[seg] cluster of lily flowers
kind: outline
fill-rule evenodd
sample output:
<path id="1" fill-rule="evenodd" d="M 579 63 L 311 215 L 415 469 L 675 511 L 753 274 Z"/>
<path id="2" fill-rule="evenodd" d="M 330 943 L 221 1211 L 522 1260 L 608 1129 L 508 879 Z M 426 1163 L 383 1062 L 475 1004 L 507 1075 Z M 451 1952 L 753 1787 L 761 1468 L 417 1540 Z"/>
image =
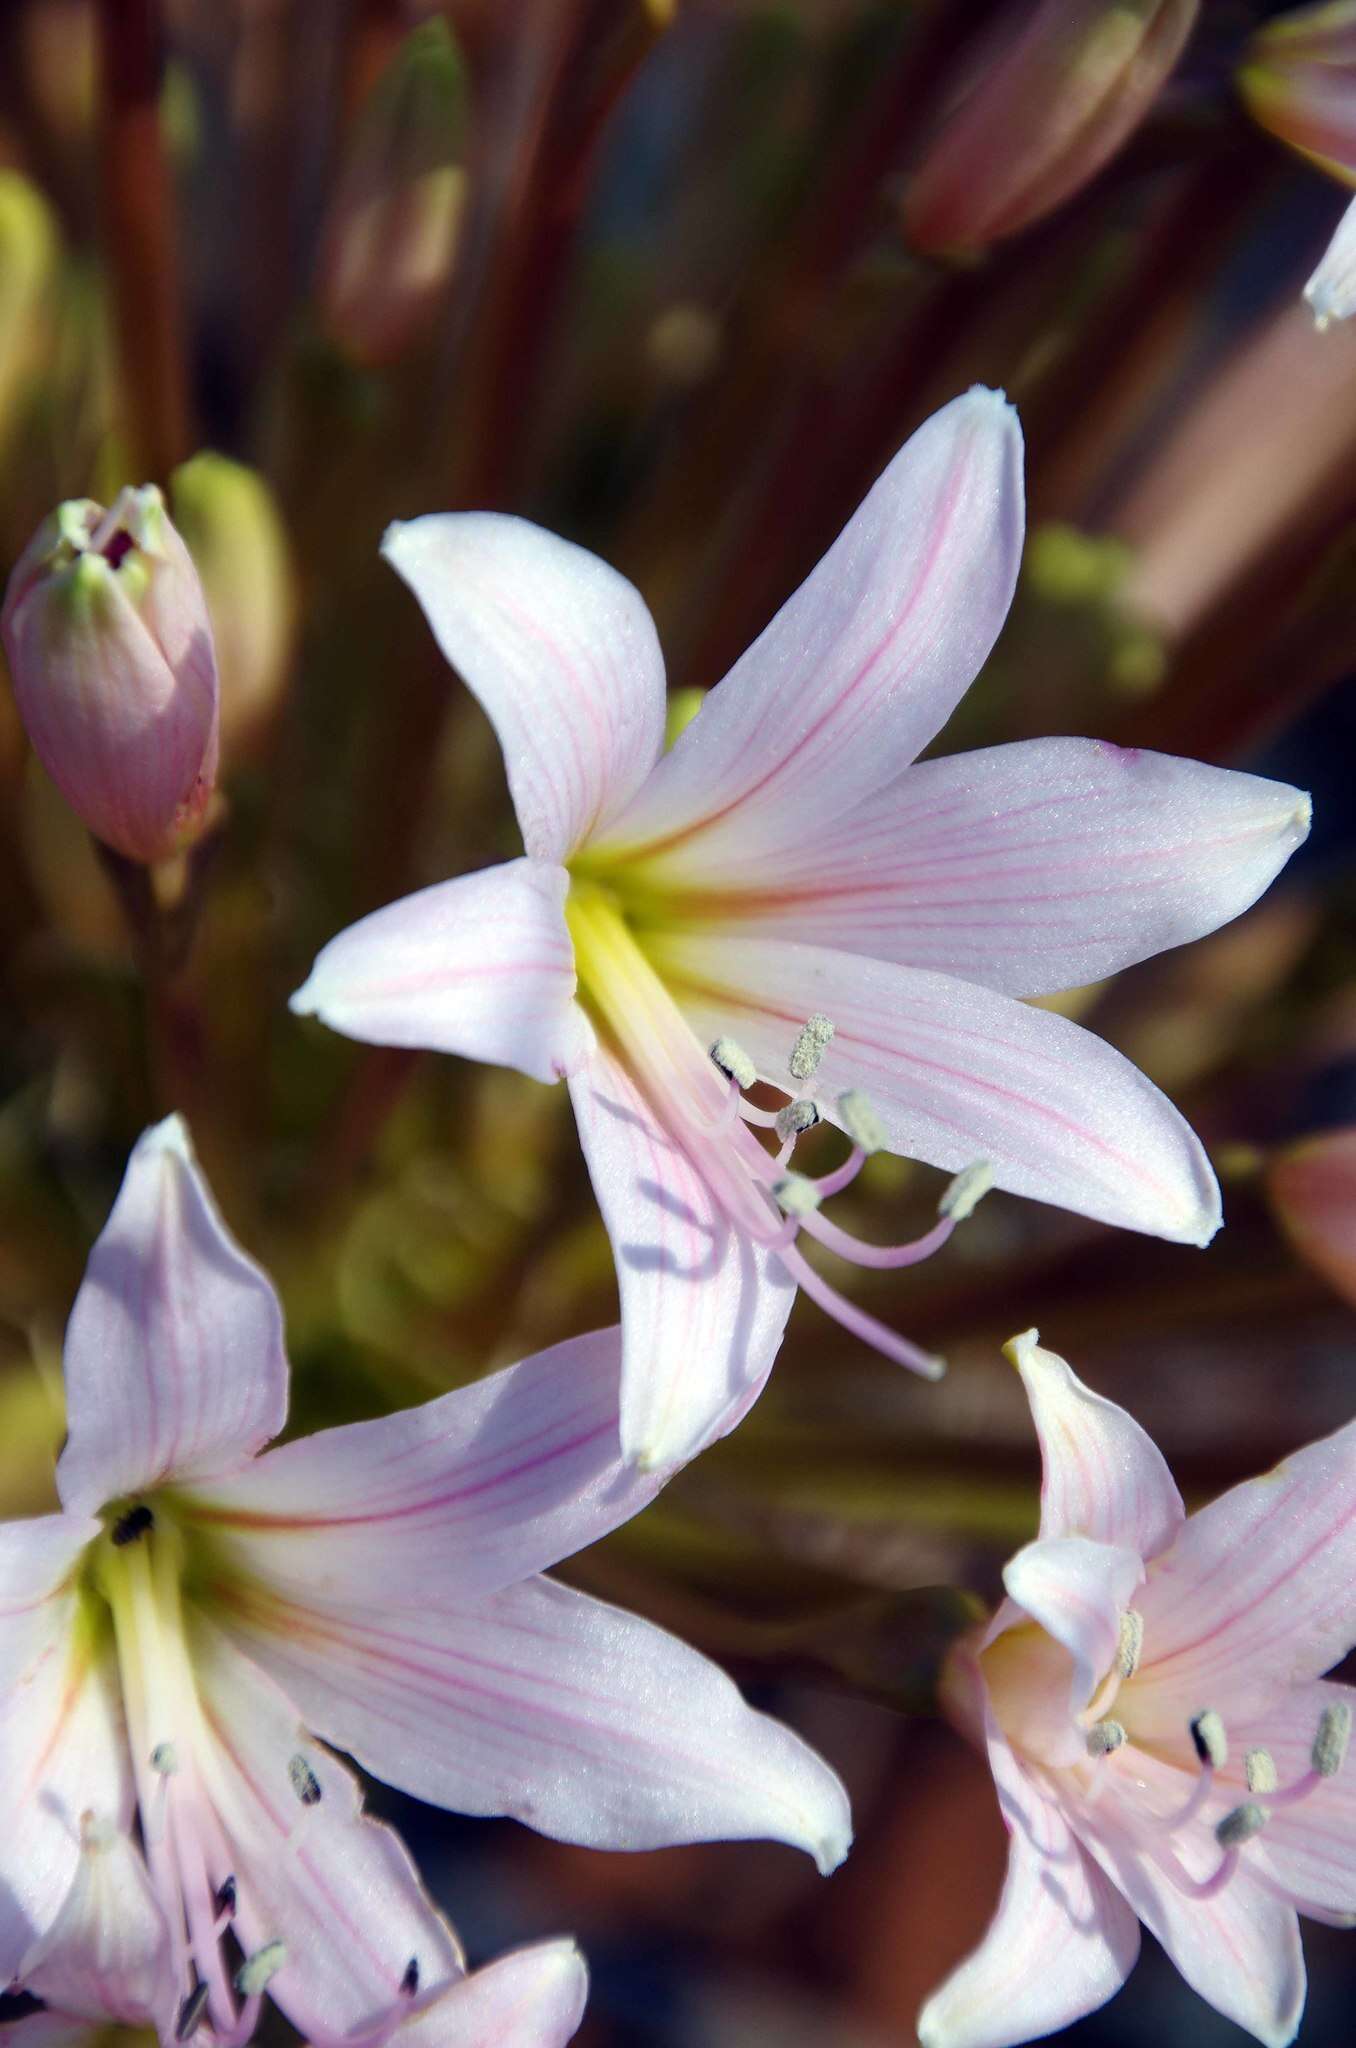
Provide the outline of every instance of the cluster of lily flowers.
<path id="1" fill-rule="evenodd" d="M 641 597 L 605 563 L 517 518 L 435 515 L 392 529 L 384 549 L 501 738 L 525 854 L 382 909 L 327 945 L 292 1008 L 352 1037 L 494 1062 L 567 1087 L 616 1261 L 622 1319 L 415 1409 L 268 1447 L 286 1426 L 288 1373 L 274 1288 L 226 1230 L 175 1115 L 141 1138 L 76 1300 L 64 1350 L 69 1432 L 56 1472 L 60 1511 L 3 1528 L 0 1928 L 5 1983 L 40 2002 L 11 2028 L 23 2048 L 61 2048 L 116 2027 L 245 2048 L 269 1999 L 315 2048 L 563 2044 L 581 2020 L 586 1969 L 566 1938 L 471 1969 L 395 1833 L 364 1814 L 353 1762 L 416 1798 L 603 1850 L 762 1835 L 798 1846 L 830 1873 L 850 1847 L 848 1796 L 833 1767 L 674 1636 L 542 1574 L 644 1508 L 677 1469 L 739 1423 L 769 1376 L 797 1290 L 886 1357 L 932 1377 L 942 1366 L 822 1277 L 809 1246 L 862 1268 L 901 1268 L 940 1252 L 990 1185 L 1179 1242 L 1206 1245 L 1220 1222 L 1219 1192 L 1201 1144 L 1167 1099 L 1105 1042 L 1028 998 L 1086 983 L 1220 926 L 1259 897 L 1308 830 L 1302 793 L 1254 776 L 1069 738 L 918 762 L 988 655 L 1011 599 L 1023 538 L 1021 434 L 1002 397 L 977 389 L 937 413 L 897 456 L 828 554 L 666 751 L 663 661 Z M 1154 1444 L 1029 1333 L 1013 1342 L 1045 1463 L 1039 1536 L 1007 1565 L 1003 1606 L 949 1658 L 947 1707 L 987 1755 L 1010 1840 L 1008 1876 L 990 1932 L 919 2017 L 926 2048 L 1006 2048 L 1099 2007 L 1127 1977 L 1145 1924 L 1203 1998 L 1269 2045 L 1293 2038 L 1305 1996 L 1297 1914 L 1343 1923 L 1356 1915 L 1356 1799 L 1345 1763 L 1351 1692 L 1326 1678 L 1356 1639 L 1356 1423 L 1190 1517 Z M 127 858 L 157 860 L 201 819 L 217 740 L 209 636 L 190 564 L 152 491 L 61 510 L 15 572 L 3 627 L 31 736 L 72 803 Z M 919 1159 L 950 1174 L 933 1230 L 887 1247 L 849 1235 L 828 1210 L 875 1151 Z M 802 1134 L 823 1123 L 844 1134 L 842 1163 L 811 1176 L 795 1163 Z M 143 679 L 139 722 L 108 686 L 109 670 Z"/>

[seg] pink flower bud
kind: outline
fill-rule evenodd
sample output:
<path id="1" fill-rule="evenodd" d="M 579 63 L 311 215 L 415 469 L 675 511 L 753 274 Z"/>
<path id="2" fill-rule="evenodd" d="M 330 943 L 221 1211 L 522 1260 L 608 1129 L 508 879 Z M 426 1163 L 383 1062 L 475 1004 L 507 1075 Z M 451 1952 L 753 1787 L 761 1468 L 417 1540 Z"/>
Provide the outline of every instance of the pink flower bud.
<path id="1" fill-rule="evenodd" d="M 1270 22 L 1252 38 L 1237 80 L 1243 97 L 1257 123 L 1348 184 L 1356 184 L 1356 4 L 1351 0 L 1324 0 L 1324 4 L 1292 10 Z"/>
<path id="2" fill-rule="evenodd" d="M 129 858 L 149 863 L 168 856 L 194 836 L 215 783 L 218 748 L 218 683 L 210 626 L 198 575 L 154 485 L 124 490 L 109 511 L 88 500 L 67 501 L 45 522 L 13 570 L 0 619 L 17 705 L 36 752 L 71 806 L 99 838 Z"/>
<path id="3" fill-rule="evenodd" d="M 905 228 L 914 247 L 931 252 L 970 252 L 1023 228 L 1051 211 L 1093 177 L 1114 154 L 1145 115 L 1179 56 L 1198 12 L 1199 0 L 1044 0 L 1012 10 L 1006 40 L 987 49 L 967 91 L 938 131 L 905 200 Z"/>

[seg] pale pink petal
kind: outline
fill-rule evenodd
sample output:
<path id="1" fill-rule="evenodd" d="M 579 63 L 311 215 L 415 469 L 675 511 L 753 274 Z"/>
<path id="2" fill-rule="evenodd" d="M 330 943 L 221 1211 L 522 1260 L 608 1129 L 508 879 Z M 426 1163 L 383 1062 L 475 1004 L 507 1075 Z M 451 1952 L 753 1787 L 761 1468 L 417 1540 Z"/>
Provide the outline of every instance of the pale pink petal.
<path id="1" fill-rule="evenodd" d="M 64 2012 L 131 2027 L 173 2024 L 176 2004 L 174 1980 L 170 1971 L 168 1930 L 153 1892 L 143 1857 L 128 1837 L 93 1815 L 73 1882 L 55 1922 L 25 1958 L 19 1973 L 23 1988 Z"/>
<path id="2" fill-rule="evenodd" d="M 1080 1838 L 1193 1989 L 1217 2010 L 1272 2048 L 1284 2048 L 1293 2039 L 1304 2003 L 1305 1975 L 1296 1912 L 1254 1877 L 1248 1864 L 1255 1844 L 1245 1845 L 1234 1877 L 1210 1898 L 1193 1897 L 1178 1887 L 1161 1864 L 1162 1855 L 1175 1853 L 1192 1879 L 1202 1880 L 1218 1865 L 1221 1855 L 1210 1825 L 1199 1821 L 1192 1843 L 1156 1830 L 1145 1810 L 1146 1795 L 1167 1811 L 1179 1805 L 1181 1775 L 1141 1751 L 1121 1750 L 1108 1760 L 1096 1801 L 1082 1805 L 1073 1819 Z"/>
<path id="3" fill-rule="evenodd" d="M 528 1577 L 589 1544 L 636 1513 L 657 1493 L 664 1474 L 641 1474 L 622 1459 L 618 1430 L 620 1333 L 616 1328 L 576 1338 L 422 1406 L 302 1438 L 267 1453 L 237 1477 L 194 1492 L 180 1511 L 209 1538 L 227 1573 L 258 1580 L 287 1597 L 423 1605 L 431 1586 L 461 1601 Z"/>
<path id="4" fill-rule="evenodd" d="M 897 455 L 817 567 L 709 697 L 635 800 L 612 825 L 603 850 L 646 860 L 660 855 L 667 880 L 737 882 L 743 860 L 805 847 L 821 828 L 894 778 L 941 728 L 987 656 L 1010 604 L 1023 542 L 1021 437 L 1015 414 L 999 394 L 976 387 L 931 417 Z"/>
<path id="5" fill-rule="evenodd" d="M 472 513 L 427 516 L 389 528 L 381 552 L 415 593 L 445 656 L 484 706 L 498 734 L 527 853 L 546 861 L 563 861 L 638 790 L 661 752 L 665 712 L 663 661 L 652 620 L 641 596 L 621 575 L 587 551 L 517 517 Z"/>
<path id="6" fill-rule="evenodd" d="M 57 1466 L 57 1487 L 64 1507 L 85 1514 L 123 1496 L 152 1490 L 170 1478 L 183 1482 L 236 1469 L 282 1428 L 287 1408 L 287 1371 L 280 1306 L 269 1279 L 230 1237 L 194 1159 L 185 1126 L 176 1115 L 145 1132 L 133 1150 L 116 1203 L 90 1257 L 67 1329 L 64 1360 L 70 1434 Z"/>
<path id="7" fill-rule="evenodd" d="M 1248 1856 L 1282 1888 L 1300 1912 L 1350 1925 L 1356 1917 L 1356 1756 L 1349 1755 L 1344 1766 L 1299 1803 L 1272 1807 L 1264 1832 L 1248 1845 Z M 1323 1710 L 1337 1702 L 1356 1708 L 1356 1689 L 1324 1681 L 1295 1687 L 1255 1722 L 1229 1722 L 1231 1760 L 1241 1761 L 1251 1747 L 1265 1748 L 1272 1756 L 1281 1787 L 1295 1784 L 1309 1772 L 1312 1747 Z"/>
<path id="8" fill-rule="evenodd" d="M 213 1888 L 234 1875 L 238 1900 L 233 1929 L 246 1953 L 282 1939 L 287 1960 L 268 1985 L 269 1994 L 303 2034 L 310 2030 L 357 2031 L 399 2010 L 407 1968 L 414 1961 L 420 1986 L 432 1992 L 461 1974 L 462 1960 L 455 1939 L 423 1891 L 412 1861 L 394 1830 L 363 1817 L 356 1778 L 304 1732 L 298 1711 L 267 1674 L 243 1655 L 233 1640 L 199 1617 L 191 1625 L 191 1654 L 202 1706 L 202 1740 L 194 1746 L 194 1762 L 221 1827 L 221 1838 L 208 1869 Z M 293 1786 L 291 1766 L 299 1756 L 309 1768 L 321 1793 L 315 1803 L 302 1805 Z"/>
<path id="9" fill-rule="evenodd" d="M 85 1546 L 100 1533 L 98 1524 L 77 1516 L 55 1515 L 0 1526 L 0 1808 L 9 1819 L 0 1837 L 0 1985 L 12 1978 L 36 1937 L 50 1927 L 75 1876 L 80 1852 L 80 1815 L 92 1807 L 124 1829 L 130 1822 L 133 1800 L 113 1650 L 83 1623 L 78 1578 Z"/>
<path id="10" fill-rule="evenodd" d="M 432 886 L 371 914 L 335 937 L 320 953 L 305 984 L 289 1000 L 294 1013 L 314 1016 L 348 1037 L 384 1045 L 424 1048 L 514 1067 L 543 1082 L 555 1082 L 578 1062 L 592 1042 L 592 1031 L 576 1002 L 574 952 L 562 913 L 569 881 L 564 868 L 532 860 L 519 860 Z"/>
<path id="11" fill-rule="evenodd" d="M 1337 1664 L 1356 1640 L 1352 1587 L 1356 1580 L 1356 1428 L 1356 1422 L 1293 1455 L 1269 1473 L 1239 1485 L 1189 1519 L 1172 1548 L 1155 1562 L 1137 1606 L 1144 1618 L 1144 1662 L 1135 1682 L 1135 1725 L 1162 1732 L 1179 1730 L 1184 1718 L 1208 1704 L 1244 1720 L 1269 1711 L 1285 1686 L 1319 1677 Z"/>
<path id="12" fill-rule="evenodd" d="M 789 1089 L 786 1062 L 800 1026 L 813 1011 L 827 1014 L 837 1029 L 814 1079 L 815 1096 L 829 1117 L 840 1092 L 864 1089 L 885 1122 L 892 1150 L 952 1171 L 987 1160 L 999 1186 L 1105 1221 L 1182 1242 L 1206 1244 L 1220 1223 L 1218 1188 L 1200 1143 L 1167 1099 L 1113 1048 L 1066 1019 L 972 984 L 820 947 L 664 933 L 647 940 L 647 949 L 702 1040 L 730 1033 L 745 1047 L 763 1076 Z"/>
<path id="13" fill-rule="evenodd" d="M 1067 1713 L 1080 1714 L 1115 1662 L 1120 1638 L 1120 1617 L 1132 1603 L 1145 1571 L 1138 1552 L 1072 1535 L 1034 1541 L 1019 1551 L 1003 1570 L 1005 1592 L 1050 1636 L 1068 1651 L 1073 1661 L 1071 1689 L 1065 1700 Z"/>
<path id="14" fill-rule="evenodd" d="M 1062 1358 L 1040 1347 L 1035 1329 L 1012 1340 L 1006 1351 L 1020 1372 L 1029 1399 L 1042 1454 L 1041 1537 L 1081 1534 L 1103 1544 L 1126 1546 L 1147 1561 L 1168 1546 L 1181 1526 L 1186 1512 L 1162 1453 L 1128 1412 L 1084 1386 Z"/>
<path id="15" fill-rule="evenodd" d="M 731 1220 L 709 1178 L 665 1125 L 619 1059 L 602 1046 L 570 1081 L 581 1141 L 616 1259 L 623 1328 L 621 1439 L 624 1454 L 651 1467 L 673 1465 L 734 1427 L 763 1386 L 780 1344 L 795 1291 L 776 1259 L 745 1236 Z M 757 1143 L 740 1125 L 725 1144 Z M 718 1166 L 720 1147 L 713 1140 L 711 1172 Z"/>
<path id="16" fill-rule="evenodd" d="M 1122 1985 L 1139 1955 L 1139 1926 L 1134 1914 L 1078 1843 L 1057 1806 L 1028 1778 L 992 1724 L 987 1745 L 1002 1814 L 1010 1836 L 1008 1869 L 998 1909 L 981 1944 L 928 2000 L 916 2024 L 922 2048 L 1004 2048 L 1054 2032 L 1102 2006 Z"/>
<path id="17" fill-rule="evenodd" d="M 510 1953 L 464 1977 L 404 2022 L 396 2038 L 400 2048 L 564 2048 L 582 2021 L 589 1981 L 584 1961 L 572 1940 L 561 1939 L 541 1942 Z"/>
<path id="18" fill-rule="evenodd" d="M 1218 928 L 1257 900 L 1308 832 L 1309 802 L 1300 790 L 1264 778 L 1092 740 L 1061 738 L 1016 743 L 919 763 L 835 824 L 771 858 L 744 861 L 709 898 L 694 898 L 689 915 L 762 937 L 786 937 L 949 974 L 1021 996 L 1083 985 Z"/>
<path id="19" fill-rule="evenodd" d="M 294 1608 L 274 1599 L 241 1597 L 231 1620 L 236 1635 L 298 1702 L 309 1725 L 381 1778 L 425 1800 L 462 1812 L 512 1815 L 546 1834 L 592 1846 L 639 1849 L 696 1840 L 769 1836 L 805 1848 L 826 1871 L 841 1861 L 851 1838 L 846 1796 L 834 1772 L 788 1728 L 750 1709 L 718 1666 L 645 1621 L 546 1579 L 533 1579 L 465 1607 L 446 1599 L 431 1572 L 420 1609 Z"/>
<path id="20" fill-rule="evenodd" d="M 1326 329 L 1332 322 L 1346 320 L 1356 311 L 1356 199 L 1346 208 L 1317 268 L 1304 288 L 1304 298 L 1313 312 L 1315 323 L 1320 330 Z M 1348 103 L 1353 98 L 1348 88 Z"/>

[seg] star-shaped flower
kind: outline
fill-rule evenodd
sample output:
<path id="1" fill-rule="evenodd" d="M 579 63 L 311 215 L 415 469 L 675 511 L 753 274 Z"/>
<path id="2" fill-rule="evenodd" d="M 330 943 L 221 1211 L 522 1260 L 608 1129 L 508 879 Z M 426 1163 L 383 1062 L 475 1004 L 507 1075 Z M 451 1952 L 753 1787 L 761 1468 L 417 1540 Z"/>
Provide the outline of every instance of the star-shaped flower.
<path id="1" fill-rule="evenodd" d="M 1004 2048 L 1054 2032 L 1100 2006 L 1120 1987 L 1136 1959 L 1142 1921 L 1200 1995 L 1272 2048 L 1294 2039 L 1306 1985 L 1296 1914 L 1345 1925 L 1356 1923 L 1356 1782 L 1343 1765 L 1355 1690 L 1324 1678 L 1356 1641 L 1356 1423 L 1315 1444 L 1188 1518 L 1159 1450 L 1125 1411 L 1092 1393 L 1029 1332 L 1009 1347 L 1030 1398 L 1045 1465 L 1039 1536 L 1005 1567 L 1006 1599 L 989 1625 L 953 1653 L 950 1690 L 957 1716 L 986 1750 L 1010 1840 L 1005 1891 L 983 1943 L 929 2001 L 918 2021 L 923 2048 Z"/>
<path id="2" fill-rule="evenodd" d="M 321 1433 L 257 1455 L 286 1419 L 287 1377 L 280 1309 L 268 1280 L 229 1237 L 173 1118 L 142 1136 L 72 1312 L 65 1353 L 69 1435 L 56 1472 L 61 1512 L 0 1527 L 0 1782 L 8 1824 L 0 1841 L 0 1982 L 37 1965 L 77 1878 L 87 1814 L 122 1836 L 139 1817 L 152 1899 L 164 1926 L 173 1999 L 157 2019 L 167 2039 L 194 1998 L 221 2042 L 247 2039 L 265 1989 L 317 2048 L 405 2023 L 415 1990 L 425 1999 L 461 1978 L 461 1956 L 395 1834 L 362 1816 L 356 1780 L 318 1736 L 407 1793 L 466 1812 L 510 1814 L 566 1839 L 614 1848 L 763 1834 L 800 1844 L 831 1869 L 849 1843 L 846 1797 L 834 1773 L 790 1731 L 748 1708 L 724 1673 L 662 1631 L 537 1574 L 643 1507 L 660 1482 L 622 1462 L 617 1427 L 619 1340 L 615 1329 L 574 1340 L 417 1409 Z M 247 1956 L 233 1983 L 221 1946 L 229 1932 Z"/>
<path id="3" fill-rule="evenodd" d="M 516 518 L 482 514 L 430 516 L 390 530 L 384 550 L 424 607 L 442 648 L 486 707 L 501 739 L 527 857 L 427 889 L 367 918 L 327 945 L 292 1005 L 361 1040 L 450 1051 L 569 1081 L 587 1162 L 617 1256 L 625 1339 L 622 1442 L 641 1463 L 686 1456 L 738 1420 L 767 1377 L 797 1284 L 868 1342 L 925 1372 L 935 1363 L 846 1301 L 804 1258 L 799 1233 L 867 1266 L 910 1264 L 943 1239 L 975 1190 L 915 1247 L 865 1247 L 819 1212 L 876 1144 L 955 1172 L 986 1162 L 998 1186 L 1174 1240 L 1204 1244 L 1219 1224 L 1218 1188 L 1198 1141 L 1161 1093 L 1097 1037 L 1018 998 L 1086 983 L 1220 925 L 1256 899 L 1307 831 L 1307 798 L 1260 778 L 1074 738 L 1027 742 L 916 764 L 988 654 L 1009 605 L 1022 543 L 1021 443 L 1015 415 L 996 393 L 976 389 L 931 418 L 899 454 L 812 574 L 664 753 L 664 675 L 654 627 L 637 591 L 599 559 Z M 798 1129 L 825 1117 L 855 1141 L 845 1167 L 814 1184 L 787 1172 Z M 787 1095 L 773 1155 L 755 1133 L 775 1119 L 739 1093 L 756 1078 Z"/>

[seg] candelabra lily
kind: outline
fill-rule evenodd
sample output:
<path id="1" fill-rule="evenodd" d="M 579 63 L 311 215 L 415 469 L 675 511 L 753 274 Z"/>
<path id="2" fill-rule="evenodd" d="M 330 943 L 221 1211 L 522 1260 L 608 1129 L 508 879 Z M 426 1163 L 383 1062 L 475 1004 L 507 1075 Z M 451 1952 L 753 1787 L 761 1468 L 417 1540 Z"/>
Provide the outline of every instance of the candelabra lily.
<path id="1" fill-rule="evenodd" d="M 373 2048 L 461 1972 L 458 1951 L 392 1831 L 362 1816 L 355 1778 L 315 1737 L 320 1735 L 404 1791 L 466 1812 L 511 1814 L 572 1841 L 626 1848 L 764 1833 L 808 1847 L 826 1870 L 847 1850 L 846 1796 L 832 1771 L 790 1731 L 747 1708 L 725 1675 L 659 1629 L 538 1576 L 540 1569 L 628 1518 L 659 1485 L 621 1461 L 617 1428 L 619 1333 L 582 1337 L 410 1412 L 320 1433 L 256 1455 L 286 1419 L 287 1371 L 277 1297 L 219 1220 L 176 1118 L 141 1138 L 71 1314 L 65 1358 L 69 1433 L 56 1473 L 62 1511 L 0 1530 L 6 1832 L 0 1848 L 0 1969 L 10 1981 L 60 1917 L 92 1827 L 125 1835 L 136 1812 L 145 1844 L 149 1894 L 164 1924 L 173 1999 L 157 2016 L 165 2038 L 198 2015 L 232 2048 L 250 2036 L 265 1989 L 317 2048 Z M 246 1955 L 233 1983 L 222 1952 L 229 1933 Z"/>
<path id="2" fill-rule="evenodd" d="M 903 1266 L 934 1249 L 975 1196 L 971 1178 L 928 1238 L 897 1250 L 861 1244 L 818 1212 L 876 1145 L 958 1172 L 981 1166 L 1002 1187 L 1170 1239 L 1204 1244 L 1219 1224 L 1218 1189 L 1201 1147 L 1175 1109 L 1130 1064 L 1084 1029 L 1016 999 L 1089 981 L 1215 927 L 1254 901 L 1308 829 L 1301 793 L 1255 777 L 1073 739 L 1027 742 L 913 766 L 988 654 L 1009 605 L 1022 545 L 1021 441 L 1015 415 L 998 394 L 976 389 L 933 416 L 900 452 L 816 569 L 663 754 L 664 676 L 654 627 L 637 592 L 599 559 L 514 517 L 433 515 L 390 530 L 384 551 L 420 601 L 444 650 L 489 711 L 502 743 L 527 857 L 427 889 L 366 919 L 327 945 L 292 1005 L 361 1040 L 441 1049 L 568 1081 L 592 1178 L 617 1255 L 625 1337 L 622 1442 L 641 1463 L 689 1454 L 738 1420 L 770 1370 L 797 1283 L 867 1342 L 926 1372 L 936 1364 L 851 1305 L 804 1259 L 799 1232 L 864 1265 Z M 845 1166 L 816 1184 L 788 1172 L 797 1130 L 826 1117 L 854 1139 Z M 740 1093 L 757 1079 L 788 1098 L 777 1119 Z M 754 1127 L 777 1120 L 780 1152 L 766 1151 Z"/>
<path id="3" fill-rule="evenodd" d="M 1009 1347 L 1030 1398 L 1045 1465 L 1039 1534 L 1004 1570 L 1005 1600 L 990 1624 L 953 1654 L 948 1685 L 957 1717 L 987 1752 L 1010 1841 L 1006 1886 L 984 1942 L 928 2002 L 918 2024 L 924 2048 L 1002 2048 L 1053 2032 L 1102 2005 L 1135 1963 L 1143 1921 L 1200 1995 L 1272 2048 L 1294 2038 L 1305 1986 L 1297 1913 L 1347 1926 L 1356 1922 L 1356 1788 L 1344 1763 L 1354 1689 L 1324 1679 L 1356 1639 L 1356 1423 L 1311 1446 L 1188 1518 L 1161 1453 L 1126 1412 L 1089 1391 L 1030 1331 Z"/>

